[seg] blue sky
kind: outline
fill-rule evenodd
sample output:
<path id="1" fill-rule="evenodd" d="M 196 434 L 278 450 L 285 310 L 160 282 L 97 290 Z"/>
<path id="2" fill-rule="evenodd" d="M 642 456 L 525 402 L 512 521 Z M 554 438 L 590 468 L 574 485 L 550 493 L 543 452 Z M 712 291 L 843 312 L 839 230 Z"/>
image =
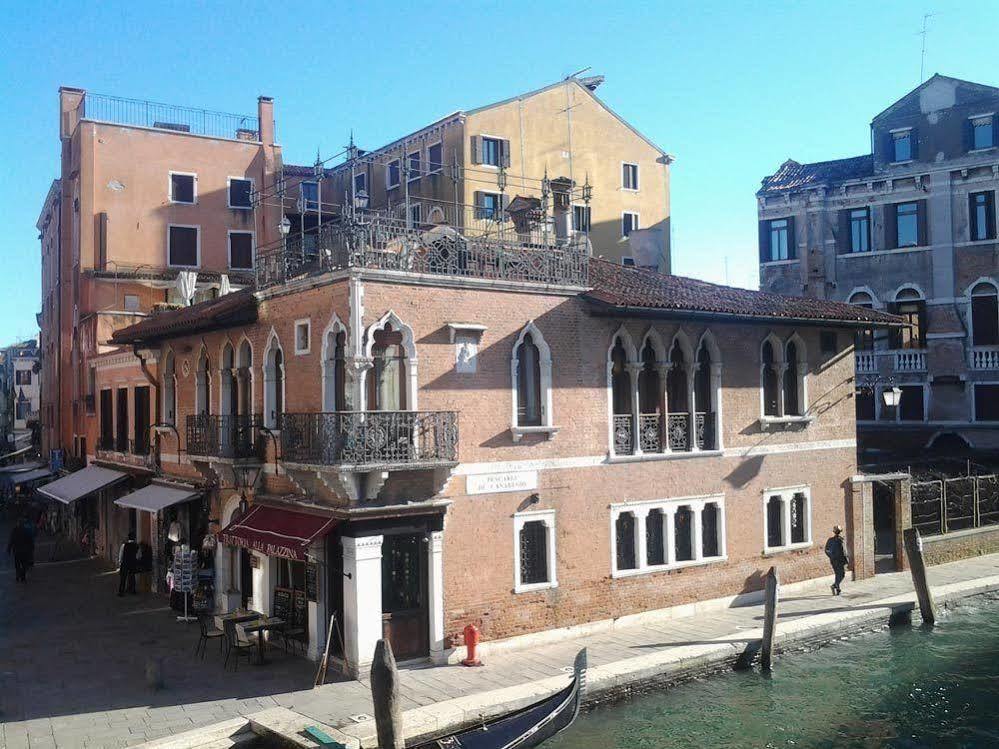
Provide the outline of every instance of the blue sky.
<path id="1" fill-rule="evenodd" d="M 870 118 L 919 83 L 922 14 L 931 11 L 925 70 L 999 85 L 999 63 L 994 34 L 999 25 L 999 3 L 967 0 L 961 3 L 697 2 L 681 3 L 531 2 L 346 3 L 328 2 L 194 4 L 117 2 L 24 4 L 3 0 L 0 87 L 9 134 L 0 191 L 5 229 L 1 234 L 0 344 L 36 334 L 34 314 L 41 304 L 36 219 L 58 164 L 57 87 L 68 84 L 103 93 L 240 113 L 255 113 L 256 96 L 267 93 L 276 99 L 279 138 L 290 163 L 310 163 L 316 152 L 339 152 L 352 127 L 362 148 L 379 145 L 452 110 L 476 106 L 548 84 L 586 66 L 608 78 L 598 94 L 636 127 L 676 156 L 672 185 L 675 273 L 751 287 L 756 286 L 756 192 L 760 179 L 789 157 L 808 162 L 868 152 Z"/>

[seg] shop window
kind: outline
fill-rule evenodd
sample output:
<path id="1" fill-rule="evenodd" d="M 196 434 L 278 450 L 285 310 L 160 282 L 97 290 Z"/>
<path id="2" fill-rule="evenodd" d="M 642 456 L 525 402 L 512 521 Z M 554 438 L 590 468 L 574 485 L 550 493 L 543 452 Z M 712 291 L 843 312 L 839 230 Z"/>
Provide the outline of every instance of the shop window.
<path id="1" fill-rule="evenodd" d="M 555 571 L 555 512 L 551 510 L 534 512 L 520 513 L 514 516 L 515 549 L 516 548 L 515 592 L 524 592 L 557 586 Z"/>
<path id="2" fill-rule="evenodd" d="M 628 570 L 637 568 L 637 554 L 635 533 L 636 529 L 635 515 L 631 513 L 621 513 L 615 522 L 617 567 L 618 570 Z"/>
<path id="3" fill-rule="evenodd" d="M 811 543 L 810 492 L 807 488 L 793 489 L 765 492 L 765 523 L 764 536 L 766 552 L 807 545 Z"/>

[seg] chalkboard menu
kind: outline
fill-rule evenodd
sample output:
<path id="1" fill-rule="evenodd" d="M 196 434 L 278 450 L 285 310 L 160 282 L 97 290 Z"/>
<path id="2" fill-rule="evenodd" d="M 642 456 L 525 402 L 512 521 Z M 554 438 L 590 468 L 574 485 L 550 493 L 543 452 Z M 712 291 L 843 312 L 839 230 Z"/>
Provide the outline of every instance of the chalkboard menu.
<path id="1" fill-rule="evenodd" d="M 292 620 L 292 602 L 293 590 L 284 588 L 275 588 L 274 591 L 272 611 L 272 616 L 282 619 L 287 622 Z"/>
<path id="2" fill-rule="evenodd" d="M 308 627 L 308 601 L 305 590 L 283 588 L 274 588 L 272 615 L 290 623 L 291 627 Z"/>
<path id="3" fill-rule="evenodd" d="M 308 603 L 305 590 L 294 590 L 293 596 L 292 627 L 308 627 Z"/>
<path id="4" fill-rule="evenodd" d="M 316 602 L 318 599 L 318 565 L 313 563 L 308 563 L 305 569 L 305 587 L 306 597 L 308 601 Z"/>

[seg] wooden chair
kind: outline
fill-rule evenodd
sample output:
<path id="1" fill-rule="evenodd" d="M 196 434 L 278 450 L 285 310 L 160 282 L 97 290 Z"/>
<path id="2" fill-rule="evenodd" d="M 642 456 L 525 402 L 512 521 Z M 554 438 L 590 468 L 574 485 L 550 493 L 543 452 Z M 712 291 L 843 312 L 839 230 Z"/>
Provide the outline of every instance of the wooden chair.
<path id="1" fill-rule="evenodd" d="M 249 659 L 254 657 L 258 645 L 247 637 L 242 625 L 230 622 L 228 622 L 226 632 L 227 648 L 223 666 L 226 667 L 230 656 L 235 653 L 234 670 L 238 670 L 238 661 L 240 656 L 244 655 Z"/>
<path id="2" fill-rule="evenodd" d="M 218 639 L 220 643 L 220 654 L 224 656 L 226 648 L 225 632 L 215 627 L 209 616 L 199 616 L 200 636 L 194 653 L 204 659 L 207 648 L 208 641 L 212 639 Z"/>

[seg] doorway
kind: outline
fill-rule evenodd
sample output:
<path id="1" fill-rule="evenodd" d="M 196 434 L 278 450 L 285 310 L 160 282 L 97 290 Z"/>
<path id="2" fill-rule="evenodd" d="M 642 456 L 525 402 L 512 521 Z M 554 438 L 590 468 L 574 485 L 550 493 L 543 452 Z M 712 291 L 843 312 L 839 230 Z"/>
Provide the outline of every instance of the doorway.
<path id="1" fill-rule="evenodd" d="M 409 659 L 429 656 L 428 563 L 428 550 L 424 534 L 385 535 L 382 550 L 382 603 L 383 637 L 391 643 L 394 655 L 399 659 Z"/>
<path id="2" fill-rule="evenodd" d="M 239 558 L 239 571 L 241 606 L 244 609 L 248 608 L 249 602 L 253 595 L 253 581 L 251 557 L 251 552 L 244 548 L 240 547 L 238 552 Z"/>
<path id="3" fill-rule="evenodd" d="M 896 571 L 896 558 L 898 550 L 896 546 L 896 526 L 895 497 L 894 486 L 878 481 L 873 483 L 873 513 L 875 574 L 879 574 Z"/>

